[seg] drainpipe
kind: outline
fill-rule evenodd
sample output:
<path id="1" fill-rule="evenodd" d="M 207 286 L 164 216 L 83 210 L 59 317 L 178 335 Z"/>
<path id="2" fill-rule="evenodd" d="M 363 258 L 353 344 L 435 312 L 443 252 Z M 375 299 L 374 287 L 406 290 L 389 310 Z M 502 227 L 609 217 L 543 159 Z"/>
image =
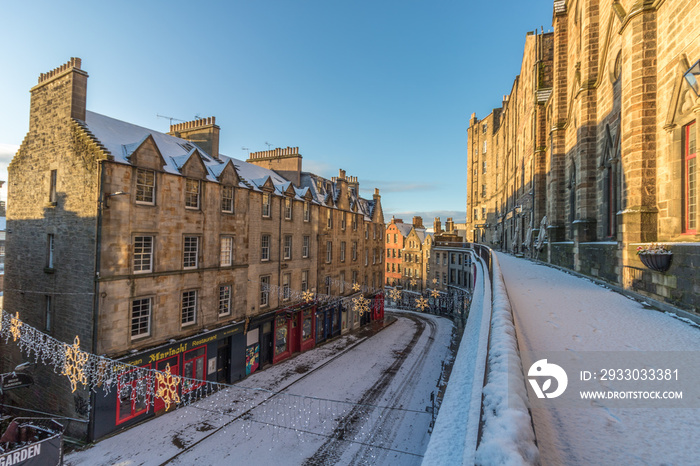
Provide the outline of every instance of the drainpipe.
<path id="1" fill-rule="evenodd" d="M 105 159 L 98 161 L 98 193 L 95 238 L 94 267 L 94 271 L 93 278 L 94 282 L 93 299 L 93 327 L 91 347 L 92 354 L 97 354 L 98 312 L 99 314 L 99 276 L 101 257 L 102 221 L 102 212 L 105 200 L 103 191 L 104 181 L 104 165 Z M 88 429 L 87 436 L 90 443 L 94 440 L 93 436 L 96 409 L 91 409 L 88 420 Z M 91 390 L 90 393 L 90 405 L 94 408 L 96 400 L 96 392 Z"/>

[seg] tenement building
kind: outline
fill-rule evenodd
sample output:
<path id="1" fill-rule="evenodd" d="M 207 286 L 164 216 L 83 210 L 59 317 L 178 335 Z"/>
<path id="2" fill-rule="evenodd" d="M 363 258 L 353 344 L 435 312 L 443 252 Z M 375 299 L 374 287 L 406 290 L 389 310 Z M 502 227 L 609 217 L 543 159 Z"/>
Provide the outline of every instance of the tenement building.
<path id="1" fill-rule="evenodd" d="M 698 262 L 700 258 L 698 223 L 700 192 L 696 187 L 700 168 L 696 162 L 700 107 L 700 41 L 700 4 L 693 0 L 589 2 L 558 1 L 553 2 L 553 32 L 527 34 L 520 74 L 500 107 L 481 120 L 472 114 L 468 131 L 468 239 L 511 252 L 523 253 L 696 312 L 700 304 Z M 644 252 L 662 245 L 669 252 L 652 257 Z"/>
<path id="2" fill-rule="evenodd" d="M 402 219 L 392 217 L 391 221 L 386 227 L 386 242 L 385 246 L 387 259 L 386 268 L 386 286 L 398 286 L 413 291 L 421 291 L 426 288 L 426 279 L 432 241 L 432 237 L 428 234 L 421 217 L 417 216 L 413 218 L 411 225 L 404 223 Z"/>
<path id="3" fill-rule="evenodd" d="M 383 282 L 383 215 L 378 191 L 370 200 L 360 197 L 358 180 L 343 173 L 330 180 L 303 171 L 298 147 L 252 153 L 246 162 L 219 153 L 219 127 L 213 117 L 172 125 L 166 134 L 86 110 L 88 74 L 81 68 L 80 58 L 42 75 L 31 91 L 29 131 L 9 167 L 5 307 L 28 324 L 69 345 L 78 335 L 82 351 L 161 371 L 168 365 L 172 373 L 194 379 L 229 383 L 362 323 L 337 297 L 361 294 L 374 299 L 372 311 L 364 317 L 381 318 L 380 292 Z M 39 363 L 33 370 L 37 383 L 6 397 L 6 402 L 87 421 L 70 423 L 70 435 L 96 439 L 164 410 L 162 402 L 147 410 L 144 402 L 131 397 L 132 382 L 118 382 L 117 390 L 105 396 L 93 395 L 82 387 L 73 393 L 67 380 Z M 12 342 L 2 345 L 0 372 L 5 372 L 26 359 Z M 304 291 L 314 292 L 314 300 L 301 299 Z"/>

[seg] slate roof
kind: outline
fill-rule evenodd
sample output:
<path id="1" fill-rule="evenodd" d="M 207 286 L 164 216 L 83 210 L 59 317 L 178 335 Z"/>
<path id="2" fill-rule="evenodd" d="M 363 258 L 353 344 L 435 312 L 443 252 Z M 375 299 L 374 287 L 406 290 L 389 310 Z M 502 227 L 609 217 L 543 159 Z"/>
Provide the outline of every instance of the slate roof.
<path id="1" fill-rule="evenodd" d="M 193 142 L 177 137 L 99 114 L 91 111 L 86 111 L 86 121 L 75 120 L 100 147 L 112 157 L 114 162 L 131 165 L 129 158 L 151 135 L 165 162 L 164 171 L 178 176 L 182 167 L 195 153 L 199 154 L 207 170 L 207 181 L 218 182 L 218 178 L 228 162 L 232 163 L 241 180 L 240 187 L 259 191 L 269 177 L 275 188 L 275 194 L 283 195 L 292 183 L 274 171 L 234 158 L 221 155 L 217 159 L 207 153 Z M 325 204 L 329 194 L 337 199 L 335 183 L 311 173 L 303 172 L 301 179 L 301 187 L 293 187 L 298 199 L 302 199 L 310 190 L 314 203 Z M 359 212 L 371 218 L 375 201 L 369 201 L 353 195 L 350 204 L 357 203 Z M 333 186 L 328 194 L 325 189 L 319 189 L 316 182 L 319 178 L 324 181 L 324 187 L 328 182 Z"/>

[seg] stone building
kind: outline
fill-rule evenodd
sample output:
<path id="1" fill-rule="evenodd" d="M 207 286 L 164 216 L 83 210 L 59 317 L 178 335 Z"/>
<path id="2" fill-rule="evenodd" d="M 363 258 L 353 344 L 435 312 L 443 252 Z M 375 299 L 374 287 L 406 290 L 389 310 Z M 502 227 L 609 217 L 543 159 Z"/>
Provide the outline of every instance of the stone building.
<path id="1" fill-rule="evenodd" d="M 341 177 L 319 186 L 320 177 L 301 171 L 301 155 L 296 147 L 251 154 L 248 163 L 219 154 L 219 127 L 213 117 L 172 125 L 167 135 L 86 110 L 88 74 L 81 68 L 81 60 L 76 58 L 42 76 L 31 90 L 30 128 L 9 168 L 5 310 L 18 313 L 24 322 L 68 344 L 78 335 L 83 351 L 162 371 L 168 363 L 174 373 L 193 378 L 228 383 L 340 333 L 340 304 L 328 311 L 300 300 L 300 293 L 306 290 L 337 296 L 349 295 L 356 282 L 367 297 L 379 292 L 383 281 L 383 215 L 377 190 L 371 200 L 360 198 L 358 180 Z M 95 439 L 144 419 L 146 407 L 130 400 L 130 385 L 119 386 L 116 395 L 91 397 L 87 390 L 72 392 L 66 380 L 40 364 L 34 370 L 37 383 L 23 391 L 22 406 L 88 420 L 88 424 L 71 423 L 69 435 Z M 336 250 L 330 261 L 324 250 L 329 241 L 338 249 L 343 241 L 356 242 L 361 256 L 344 267 Z M 23 359 L 15 345 L 3 345 L 0 372 L 11 368 Z M 343 216 L 352 217 L 348 233 L 342 225 Z M 328 228 L 328 217 L 339 223 L 339 228 Z M 327 311 L 337 316 L 327 322 L 322 313 Z M 329 275 L 334 281 L 330 289 L 325 280 Z"/>
<path id="2" fill-rule="evenodd" d="M 393 216 L 386 228 L 386 285 L 391 286 L 403 286 L 405 282 L 402 269 L 403 260 L 402 256 L 406 238 L 413 227 L 412 224 L 405 224 L 402 219 L 395 219 Z"/>
<path id="3" fill-rule="evenodd" d="M 404 274 L 404 282 L 407 289 L 413 291 L 423 291 L 426 287 L 426 276 L 428 268 L 428 264 L 425 259 L 430 257 L 430 248 L 432 244 L 432 240 L 423 225 L 421 217 L 414 217 L 412 227 L 404 242 L 403 259 L 402 267 Z"/>
<path id="4" fill-rule="evenodd" d="M 697 312 L 699 303 L 698 245 L 697 215 L 698 201 L 696 156 L 700 108 L 698 81 L 700 73 L 700 4 L 692 0 L 589 2 L 570 2 L 559 0 L 553 2 L 553 32 L 545 34 L 530 33 L 526 39 L 521 70 L 502 106 L 481 121 L 473 114 L 469 124 L 468 222 L 473 233 L 471 240 L 493 244 L 504 250 L 522 252 L 603 280 L 626 289 Z M 475 196 L 476 186 L 483 184 L 473 168 L 492 165 L 490 155 L 472 150 L 481 143 L 484 124 L 494 127 L 496 174 L 483 197 Z M 673 252 L 671 266 L 664 271 L 646 267 L 636 253 L 638 248 L 649 248 L 652 243 L 662 243 Z M 477 219 L 474 209 L 485 210 Z"/>

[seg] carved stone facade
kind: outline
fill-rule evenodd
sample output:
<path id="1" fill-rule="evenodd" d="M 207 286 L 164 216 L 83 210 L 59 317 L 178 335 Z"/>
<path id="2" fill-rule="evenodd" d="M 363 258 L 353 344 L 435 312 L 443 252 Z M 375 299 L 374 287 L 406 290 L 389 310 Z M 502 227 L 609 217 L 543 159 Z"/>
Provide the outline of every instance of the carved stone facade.
<path id="1" fill-rule="evenodd" d="M 697 180 L 700 173 L 696 160 L 700 98 L 684 75 L 700 58 L 700 4 L 691 0 L 554 2 L 552 33 L 527 35 L 521 71 L 503 105 L 481 121 L 473 114 L 469 124 L 468 221 L 471 239 L 513 252 L 521 252 L 697 312 L 700 281 L 696 269 L 689 273 L 698 241 L 697 212 L 700 201 Z M 654 242 L 666 243 L 673 253 L 673 263 L 667 272 L 650 271 L 642 264 L 635 251 Z M 484 127 L 493 128 L 493 153 L 480 150 L 487 139 Z M 482 184 L 487 186 L 485 195 L 480 191 Z"/>

